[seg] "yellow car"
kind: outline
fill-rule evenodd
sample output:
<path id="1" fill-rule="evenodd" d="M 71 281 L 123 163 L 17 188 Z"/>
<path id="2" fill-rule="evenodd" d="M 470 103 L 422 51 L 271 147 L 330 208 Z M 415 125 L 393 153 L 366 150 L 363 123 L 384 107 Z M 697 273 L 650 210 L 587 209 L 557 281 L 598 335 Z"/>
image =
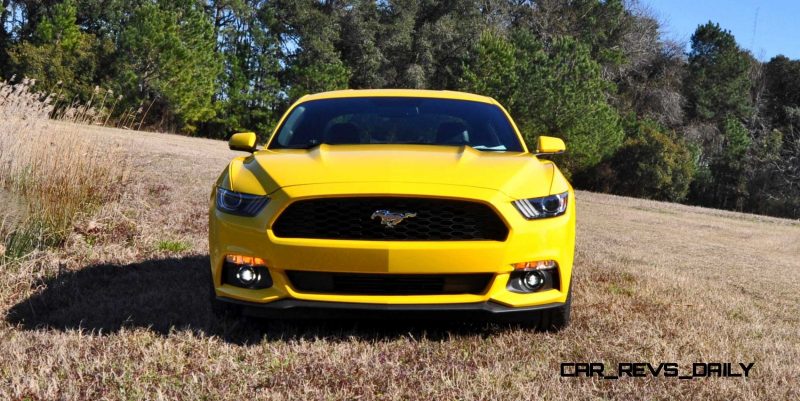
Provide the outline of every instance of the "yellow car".
<path id="1" fill-rule="evenodd" d="M 536 151 L 530 151 L 506 110 L 491 98 L 461 92 L 414 90 L 345 90 L 304 96 L 287 110 L 264 149 L 257 149 L 255 133 L 241 133 L 231 136 L 229 148 L 253 153 L 233 159 L 215 183 L 210 201 L 209 243 L 215 311 L 235 309 L 248 315 L 290 317 L 349 315 L 395 317 L 409 313 L 522 322 L 539 329 L 559 329 L 569 322 L 575 230 L 574 190 L 553 162 L 539 156 L 564 152 L 564 142 L 557 138 L 539 136 Z"/>

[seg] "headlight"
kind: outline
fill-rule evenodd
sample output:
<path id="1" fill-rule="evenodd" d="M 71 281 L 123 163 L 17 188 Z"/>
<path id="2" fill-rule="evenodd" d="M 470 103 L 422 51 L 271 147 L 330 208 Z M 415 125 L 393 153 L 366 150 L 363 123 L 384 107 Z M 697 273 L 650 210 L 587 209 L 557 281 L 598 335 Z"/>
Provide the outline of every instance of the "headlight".
<path id="1" fill-rule="evenodd" d="M 568 191 L 564 193 L 537 198 L 517 200 L 513 202 L 515 206 L 525 218 L 529 220 L 543 218 L 554 217 L 562 215 L 566 212 L 568 201 Z"/>
<path id="2" fill-rule="evenodd" d="M 217 187 L 216 202 L 217 209 L 223 212 L 236 215 L 251 217 L 259 213 L 268 202 L 269 200 L 268 196 L 246 194 L 232 191 Z"/>

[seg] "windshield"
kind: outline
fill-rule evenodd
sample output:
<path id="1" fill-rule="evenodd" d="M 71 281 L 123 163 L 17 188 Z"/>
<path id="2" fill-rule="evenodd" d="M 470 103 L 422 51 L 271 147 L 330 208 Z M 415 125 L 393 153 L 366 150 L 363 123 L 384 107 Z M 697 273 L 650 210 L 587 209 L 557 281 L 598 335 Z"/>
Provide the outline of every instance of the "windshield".
<path id="1" fill-rule="evenodd" d="M 495 105 L 479 102 L 432 98 L 378 97 L 315 100 L 304 103 L 294 108 L 278 131 L 277 136 L 270 144 L 269 149 L 306 149 L 322 144 L 336 145 L 343 144 L 419 144 L 453 146 L 467 145 L 477 150 L 522 152 L 523 148 L 506 115 Z"/>

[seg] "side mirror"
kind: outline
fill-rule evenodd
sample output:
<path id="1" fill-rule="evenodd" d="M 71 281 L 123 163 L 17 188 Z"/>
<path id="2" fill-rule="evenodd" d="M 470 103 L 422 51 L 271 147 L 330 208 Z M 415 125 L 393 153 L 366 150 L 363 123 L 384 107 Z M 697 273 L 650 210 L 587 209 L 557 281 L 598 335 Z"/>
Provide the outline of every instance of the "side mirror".
<path id="1" fill-rule="evenodd" d="M 537 149 L 535 155 L 555 154 L 559 154 L 564 152 L 567 149 L 563 140 L 559 138 L 546 136 L 539 136 L 537 142 Z"/>
<path id="2" fill-rule="evenodd" d="M 257 150 L 256 143 L 257 138 L 255 133 L 251 132 L 245 132 L 243 133 L 237 133 L 232 135 L 229 140 L 229 148 L 233 150 L 251 152 L 251 153 Z"/>

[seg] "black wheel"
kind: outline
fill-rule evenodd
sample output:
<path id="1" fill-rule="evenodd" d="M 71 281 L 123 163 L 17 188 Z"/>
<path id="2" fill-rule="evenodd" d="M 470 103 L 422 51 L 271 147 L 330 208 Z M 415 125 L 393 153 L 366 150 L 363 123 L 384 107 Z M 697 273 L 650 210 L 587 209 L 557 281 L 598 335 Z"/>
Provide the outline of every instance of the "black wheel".
<path id="1" fill-rule="evenodd" d="M 570 321 L 571 305 L 571 288 L 570 288 L 567 299 L 563 306 L 536 312 L 530 312 L 530 314 L 520 319 L 519 323 L 525 327 L 539 331 L 555 332 L 567 327 Z"/>
<path id="2" fill-rule="evenodd" d="M 212 314 L 218 319 L 222 319 L 228 317 L 237 317 L 241 316 L 242 309 L 240 305 L 218 300 L 214 289 L 213 282 L 210 282 L 209 289 L 209 300 Z"/>

